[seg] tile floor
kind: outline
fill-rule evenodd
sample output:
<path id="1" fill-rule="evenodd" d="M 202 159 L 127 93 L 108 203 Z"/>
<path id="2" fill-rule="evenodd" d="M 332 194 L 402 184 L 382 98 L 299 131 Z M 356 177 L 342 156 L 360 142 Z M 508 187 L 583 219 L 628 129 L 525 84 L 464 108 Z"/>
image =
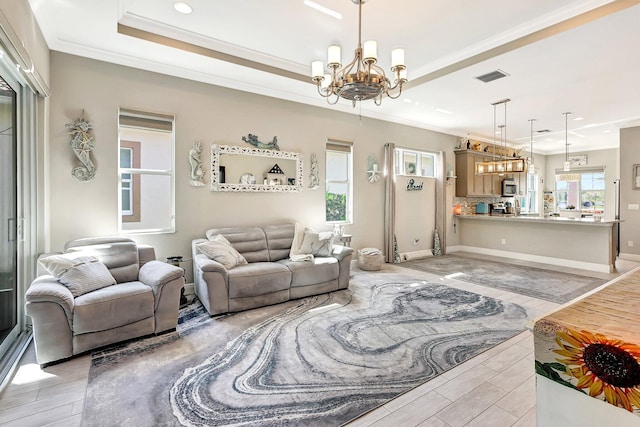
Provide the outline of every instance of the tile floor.
<path id="1" fill-rule="evenodd" d="M 535 383 L 532 333 L 528 330 L 483 353 L 348 424 L 349 427 L 421 426 L 425 427 L 536 426 L 535 401 Z M 43 370 L 36 364 L 34 346 L 30 344 L 13 379 L 0 396 L 0 426 L 61 426 L 68 427 L 81 425 L 81 420 L 90 364 L 90 355 L 85 355 Z M 394 265 L 385 265 L 388 271 L 404 272 L 423 279 L 446 281 L 448 285 L 519 304 L 527 308 L 533 318 L 555 309 L 558 304 L 504 291 L 443 278 Z M 629 261 L 619 260 L 616 266 L 619 272 L 610 274 L 588 272 L 543 265 L 548 269 L 554 269 L 606 279 L 611 279 L 640 265 Z M 472 255 L 522 265 L 541 266 L 535 263 L 513 261 L 487 256 Z"/>

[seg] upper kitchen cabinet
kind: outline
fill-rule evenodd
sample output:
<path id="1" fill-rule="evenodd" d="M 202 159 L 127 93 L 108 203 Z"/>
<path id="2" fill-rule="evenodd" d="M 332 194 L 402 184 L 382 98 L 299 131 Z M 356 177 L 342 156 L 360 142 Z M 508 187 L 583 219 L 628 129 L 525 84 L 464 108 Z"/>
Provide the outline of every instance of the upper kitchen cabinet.
<path id="1" fill-rule="evenodd" d="M 493 156 L 489 156 L 485 153 L 472 150 L 455 150 L 456 160 L 456 173 L 457 177 L 456 184 L 456 197 L 497 197 L 501 196 L 502 190 L 501 183 L 502 177 L 496 174 L 492 175 L 488 174 L 480 175 L 475 175 L 475 163 L 480 162 L 493 160 Z"/>

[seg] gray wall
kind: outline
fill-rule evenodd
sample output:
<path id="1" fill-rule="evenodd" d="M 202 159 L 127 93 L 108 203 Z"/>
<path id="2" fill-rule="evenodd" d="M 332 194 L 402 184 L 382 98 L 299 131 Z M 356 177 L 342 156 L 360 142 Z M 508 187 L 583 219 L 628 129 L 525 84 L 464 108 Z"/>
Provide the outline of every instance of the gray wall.
<path id="1" fill-rule="evenodd" d="M 621 208 L 620 213 L 622 222 L 620 227 L 621 241 L 621 256 L 631 258 L 640 261 L 640 211 L 632 210 L 627 209 L 629 204 L 640 204 L 640 190 L 634 190 L 632 173 L 634 164 L 640 164 L 640 127 L 620 129 L 620 190 Z M 633 241 L 633 246 L 629 247 L 629 241 Z"/>
<path id="2" fill-rule="evenodd" d="M 50 198 L 50 250 L 60 250 L 65 242 L 73 238 L 117 234 L 117 130 L 118 107 L 124 107 L 176 115 L 176 234 L 134 236 L 137 242 L 155 245 L 159 259 L 171 255 L 189 256 L 191 239 L 204 236 L 205 230 L 212 227 L 263 224 L 286 221 L 297 221 L 320 230 L 329 228 L 324 222 L 324 184 L 317 190 L 304 189 L 302 193 L 211 193 L 207 187 L 190 187 L 188 180 L 188 152 L 195 140 L 203 143 L 202 159 L 206 169 L 210 159 L 209 144 L 248 145 L 241 141 L 242 136 L 253 133 L 265 141 L 277 136 L 281 150 L 301 152 L 305 160 L 305 180 L 308 179 L 310 154 L 318 155 L 321 184 L 324 179 L 324 148 L 328 138 L 354 142 L 354 224 L 346 227 L 346 232 L 353 234 L 352 247 L 383 247 L 384 188 L 382 180 L 374 184 L 367 182 L 367 157 L 374 154 L 382 165 L 384 143 L 393 142 L 404 147 L 433 151 L 447 151 L 447 159 L 452 159 L 456 137 L 430 131 L 356 116 L 321 108 L 308 106 L 60 53 L 51 52 L 50 141 L 48 163 L 50 170 L 47 181 Z M 83 110 L 86 118 L 93 124 L 97 176 L 92 182 L 78 182 L 69 173 L 75 162 L 65 125 L 81 115 Z"/>

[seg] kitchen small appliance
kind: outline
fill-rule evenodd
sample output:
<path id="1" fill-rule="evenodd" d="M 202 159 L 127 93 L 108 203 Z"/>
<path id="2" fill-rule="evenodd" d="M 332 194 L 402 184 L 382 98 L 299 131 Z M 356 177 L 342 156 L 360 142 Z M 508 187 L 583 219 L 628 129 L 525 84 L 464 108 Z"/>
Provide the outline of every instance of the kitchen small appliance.
<path id="1" fill-rule="evenodd" d="M 480 202 L 476 203 L 476 214 L 484 214 L 484 215 L 488 214 L 488 207 L 486 202 Z"/>
<path id="2" fill-rule="evenodd" d="M 490 210 L 490 214 L 493 215 L 504 215 L 507 213 L 505 204 L 502 202 L 496 202 L 498 203 L 489 204 Z"/>
<path id="3" fill-rule="evenodd" d="M 517 190 L 518 192 L 517 185 L 514 179 L 510 178 L 505 178 L 502 182 L 502 196 L 507 197 L 512 197 L 517 195 Z"/>

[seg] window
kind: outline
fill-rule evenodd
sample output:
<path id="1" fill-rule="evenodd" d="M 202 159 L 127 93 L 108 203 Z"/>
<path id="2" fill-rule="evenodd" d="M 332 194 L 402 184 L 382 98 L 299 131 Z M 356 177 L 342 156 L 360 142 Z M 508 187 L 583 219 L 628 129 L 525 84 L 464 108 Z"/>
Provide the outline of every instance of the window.
<path id="1" fill-rule="evenodd" d="M 174 117 L 172 116 L 121 109 L 119 116 L 119 231 L 126 233 L 154 233 L 175 231 L 174 212 Z"/>
<path id="2" fill-rule="evenodd" d="M 538 174 L 527 173 L 526 178 L 526 183 L 527 193 L 526 198 L 522 207 L 522 211 L 529 213 L 538 213 Z"/>
<path id="3" fill-rule="evenodd" d="M 605 185 L 605 173 L 603 169 L 592 169 L 588 170 L 566 172 L 560 171 L 556 171 L 556 209 L 578 209 L 588 213 L 604 213 Z"/>
<path id="4" fill-rule="evenodd" d="M 326 191 L 325 195 L 326 207 L 326 221 L 332 223 L 350 223 L 352 219 L 352 147 L 351 143 L 339 141 L 334 141 L 330 140 L 327 144 L 326 151 Z"/>
<path id="5" fill-rule="evenodd" d="M 396 161 L 395 168 L 395 173 L 399 175 L 413 175 L 427 177 L 435 177 L 435 154 L 412 150 L 408 150 L 400 148 L 397 148 L 395 157 Z"/>

